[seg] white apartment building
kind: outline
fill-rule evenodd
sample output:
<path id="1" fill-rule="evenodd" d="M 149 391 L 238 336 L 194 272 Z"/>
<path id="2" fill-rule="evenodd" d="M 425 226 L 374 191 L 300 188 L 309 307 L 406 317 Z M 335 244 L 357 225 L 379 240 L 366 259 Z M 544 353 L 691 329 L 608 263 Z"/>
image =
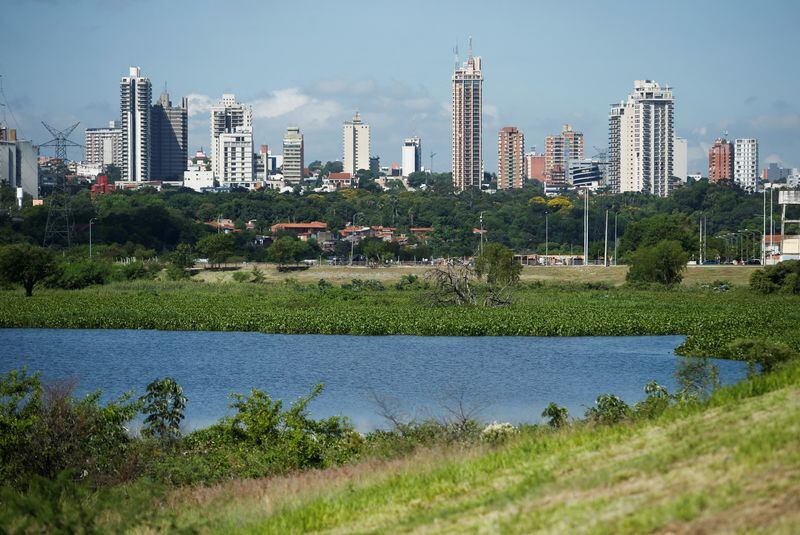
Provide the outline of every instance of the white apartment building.
<path id="1" fill-rule="evenodd" d="M 221 101 L 211 108 L 211 158 L 213 175 L 223 181 L 228 177 L 243 177 L 248 182 L 253 180 L 252 154 L 253 150 L 252 119 L 252 109 L 248 106 L 236 102 L 235 94 L 223 94 Z M 248 143 L 249 137 L 249 155 L 243 158 L 250 160 L 250 168 L 248 172 L 244 161 L 231 160 L 231 153 L 227 157 L 224 153 L 221 138 L 225 134 L 233 134 L 225 137 L 230 149 L 235 147 L 231 144 Z M 224 168 L 226 161 L 236 165 L 236 170 Z M 241 154 L 242 150 L 236 153 Z"/>
<path id="2" fill-rule="evenodd" d="M 108 127 L 100 128 L 88 128 L 85 132 L 85 162 L 91 164 L 99 164 L 104 167 L 112 164 L 121 168 L 122 162 L 122 130 L 118 125 L 116 121 L 110 121 Z"/>
<path id="3" fill-rule="evenodd" d="M 142 76 L 140 68 L 131 66 L 129 70 L 129 75 L 121 78 L 120 87 L 120 110 L 122 143 L 121 144 L 121 175 L 123 180 L 130 181 L 148 181 L 150 177 L 151 106 L 152 94 L 152 88 L 149 78 Z"/>
<path id="4" fill-rule="evenodd" d="M 299 127 L 288 127 L 283 139 L 283 162 L 282 173 L 285 181 L 291 184 L 300 184 L 303 178 L 304 162 L 304 139 Z"/>
<path id="5" fill-rule="evenodd" d="M 755 139 L 736 139 L 734 143 L 734 181 L 742 188 L 752 192 L 757 191 L 759 183 L 759 154 L 758 141 Z"/>
<path id="6" fill-rule="evenodd" d="M 459 68 L 455 69 L 452 79 L 452 175 L 454 188 L 458 191 L 475 188 L 480 189 L 483 171 L 482 148 L 482 85 L 481 58 L 470 54 L 466 62 Z"/>
<path id="7" fill-rule="evenodd" d="M 214 174 L 219 180 L 221 186 L 238 186 L 250 189 L 255 186 L 254 176 L 253 143 L 252 127 L 235 127 L 234 131 L 220 133 L 217 137 L 217 164 L 221 174 Z"/>
<path id="8" fill-rule="evenodd" d="M 609 118 L 609 155 L 608 184 L 614 193 L 623 192 L 645 192 L 660 196 L 668 196 L 673 186 L 672 178 L 674 171 L 674 103 L 672 91 L 669 86 L 661 87 L 657 82 L 650 80 L 635 80 L 634 91 L 629 95 L 627 100 L 612 106 Z"/>
<path id="9" fill-rule="evenodd" d="M 357 111 L 352 121 L 345 122 L 343 126 L 343 171 L 355 176 L 358 170 L 369 170 L 370 150 L 370 128 L 368 124 L 363 124 L 358 111 Z"/>
<path id="10" fill-rule="evenodd" d="M 415 136 L 415 137 L 405 139 L 403 143 L 401 158 L 402 172 L 402 176 L 407 177 L 412 173 L 421 171 L 422 167 L 422 158 L 421 139 Z"/>
<path id="11" fill-rule="evenodd" d="M 685 184 L 688 179 L 688 142 L 686 138 L 675 137 L 674 142 L 673 172 L 673 176 L 677 178 L 681 183 Z"/>

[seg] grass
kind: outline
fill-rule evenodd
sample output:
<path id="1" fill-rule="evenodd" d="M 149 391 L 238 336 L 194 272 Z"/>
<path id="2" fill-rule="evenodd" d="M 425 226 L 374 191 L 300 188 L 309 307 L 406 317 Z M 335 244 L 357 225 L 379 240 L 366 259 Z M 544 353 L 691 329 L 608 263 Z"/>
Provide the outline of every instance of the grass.
<path id="1" fill-rule="evenodd" d="M 386 533 L 419 532 L 453 533 L 490 532 L 517 533 L 695 533 L 718 532 L 794 533 L 800 529 L 800 363 L 794 362 L 777 372 L 722 389 L 706 405 L 670 409 L 660 417 L 600 428 L 581 423 L 567 430 L 553 431 L 539 427 L 527 429 L 504 445 L 423 450 L 402 459 L 387 461 L 370 460 L 355 465 L 262 480 L 234 481 L 212 487 L 179 489 L 164 500 L 156 517 L 169 518 L 169 527 L 219 532 L 259 533 L 354 532 Z M 164 525 L 157 521 L 142 532 Z"/>
<path id="2" fill-rule="evenodd" d="M 650 291 L 619 288 L 588 290 L 578 285 L 533 287 L 528 284 L 516 292 L 514 305 L 500 308 L 472 307 L 430 307 L 422 290 L 353 291 L 337 287 L 323 292 L 311 285 L 230 283 L 216 284 L 193 282 L 170 283 L 153 281 L 115 284 L 75 291 L 39 290 L 29 299 L 20 291 L 0 291 L 0 327 L 153 329 L 174 330 L 254 331 L 270 333 L 305 334 L 500 336 L 578 336 L 689 335 L 680 353 L 725 356 L 726 345 L 736 338 L 757 338 L 784 342 L 800 350 L 800 297 L 789 295 L 760 295 L 742 287 L 724 293 L 694 287 L 668 291 Z"/>
<path id="3" fill-rule="evenodd" d="M 405 274 L 414 274 L 421 277 L 430 268 L 426 266 L 397 266 L 382 268 L 373 268 L 354 266 L 317 266 L 305 271 L 286 273 L 278 272 L 274 264 L 248 264 L 239 271 L 250 271 L 254 265 L 258 266 L 268 282 L 282 282 L 288 279 L 294 279 L 301 283 L 315 283 L 321 278 L 337 284 L 348 282 L 355 278 L 375 279 L 388 283 L 396 282 Z M 606 267 L 600 266 L 524 266 L 521 276 L 523 282 L 541 281 L 563 283 L 603 282 L 617 286 L 624 283 L 627 272 L 627 265 Z M 715 266 L 688 266 L 685 273 L 684 286 L 690 286 L 711 282 L 718 279 L 726 280 L 737 285 L 747 285 L 750 276 L 760 266 L 713 265 Z M 200 271 L 196 277 L 205 282 L 231 282 L 235 271 Z"/>

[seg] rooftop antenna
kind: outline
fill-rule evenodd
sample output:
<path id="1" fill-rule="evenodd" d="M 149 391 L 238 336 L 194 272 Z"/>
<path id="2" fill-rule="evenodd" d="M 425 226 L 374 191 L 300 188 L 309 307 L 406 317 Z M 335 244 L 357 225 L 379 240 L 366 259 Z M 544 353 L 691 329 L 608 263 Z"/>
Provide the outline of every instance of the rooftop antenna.
<path id="1" fill-rule="evenodd" d="M 457 42 L 453 50 L 454 54 L 454 69 L 457 70 L 458 68 L 459 63 L 458 56 L 458 44 Z"/>
<path id="2" fill-rule="evenodd" d="M 472 40 L 472 36 L 469 36 L 469 44 L 468 48 L 469 58 L 471 58 L 473 57 Z"/>

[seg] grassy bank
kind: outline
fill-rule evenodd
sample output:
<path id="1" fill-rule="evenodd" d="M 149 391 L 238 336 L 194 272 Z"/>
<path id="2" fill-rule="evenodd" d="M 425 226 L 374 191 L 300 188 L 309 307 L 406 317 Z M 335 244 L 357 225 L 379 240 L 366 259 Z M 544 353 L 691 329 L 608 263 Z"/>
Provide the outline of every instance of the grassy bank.
<path id="1" fill-rule="evenodd" d="M 441 442 L 390 458 L 371 456 L 345 465 L 266 478 L 234 479 L 208 486 L 154 487 L 144 480 L 96 492 L 29 494 L 30 505 L 17 506 L 3 518 L 12 532 L 36 511 L 37 519 L 30 528 L 63 516 L 62 526 L 107 532 L 314 533 L 485 532 L 520 533 L 707 533 L 711 532 L 796 533 L 800 524 L 800 364 L 795 360 L 774 371 L 716 391 L 708 401 L 673 404 L 655 415 L 635 414 L 620 423 L 605 425 L 581 420 L 559 430 L 543 426 L 525 426 L 502 442 Z"/>
<path id="2" fill-rule="evenodd" d="M 726 344 L 737 338 L 757 338 L 783 342 L 800 349 L 800 297 L 788 295 L 761 295 L 740 287 L 723 293 L 697 288 L 668 291 L 648 291 L 619 288 L 591 290 L 578 286 L 524 286 L 516 292 L 514 305 L 500 308 L 470 307 L 452 308 L 427 306 L 423 290 L 371 290 L 335 287 L 323 289 L 310 285 L 286 284 L 138 282 L 103 286 L 74 291 L 40 290 L 28 299 L 19 291 L 0 292 L 0 327 L 83 328 L 244 331 L 298 334 L 305 333 L 370 335 L 553 336 L 689 335 L 681 353 L 723 356 Z"/>
<path id="3" fill-rule="evenodd" d="M 671 409 L 657 419 L 604 427 L 582 425 L 556 432 L 540 428 L 527 430 L 501 447 L 423 451 L 403 460 L 381 463 L 369 462 L 351 467 L 258 481 L 239 481 L 203 489 L 185 489 L 174 494 L 167 509 L 176 526 L 202 526 L 212 531 L 262 533 L 296 533 L 316 531 L 396 533 L 400 532 L 609 533 L 667 532 L 672 533 L 742 532 L 755 533 L 796 533 L 800 524 L 800 368 L 796 362 L 777 373 L 719 390 L 707 405 Z"/>

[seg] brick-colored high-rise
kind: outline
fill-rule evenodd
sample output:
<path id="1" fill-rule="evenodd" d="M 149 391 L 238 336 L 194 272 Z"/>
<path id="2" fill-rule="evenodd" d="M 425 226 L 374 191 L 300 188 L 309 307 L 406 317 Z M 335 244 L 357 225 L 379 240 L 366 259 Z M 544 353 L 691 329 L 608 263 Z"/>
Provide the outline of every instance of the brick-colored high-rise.
<path id="1" fill-rule="evenodd" d="M 724 138 L 717 138 L 712 146 L 709 150 L 709 168 L 708 177 L 710 182 L 717 182 L 723 180 L 732 180 L 734 175 L 734 154 L 733 145 Z"/>
<path id="2" fill-rule="evenodd" d="M 498 156 L 497 189 L 500 190 L 516 188 L 522 188 L 524 184 L 524 134 L 515 127 L 504 127 L 499 131 L 498 138 Z"/>
<path id="3" fill-rule="evenodd" d="M 527 180 L 534 180 L 541 183 L 545 182 L 545 158 L 544 154 L 538 154 L 535 149 L 535 147 L 532 147 L 531 152 L 525 154 L 525 171 Z"/>
<path id="4" fill-rule="evenodd" d="M 545 142 L 545 180 L 548 185 L 555 186 L 565 186 L 567 181 L 566 177 L 569 161 L 574 160 L 580 160 L 584 158 L 584 140 L 582 132 L 575 132 L 569 124 L 565 124 L 561 134 L 546 137 Z"/>

